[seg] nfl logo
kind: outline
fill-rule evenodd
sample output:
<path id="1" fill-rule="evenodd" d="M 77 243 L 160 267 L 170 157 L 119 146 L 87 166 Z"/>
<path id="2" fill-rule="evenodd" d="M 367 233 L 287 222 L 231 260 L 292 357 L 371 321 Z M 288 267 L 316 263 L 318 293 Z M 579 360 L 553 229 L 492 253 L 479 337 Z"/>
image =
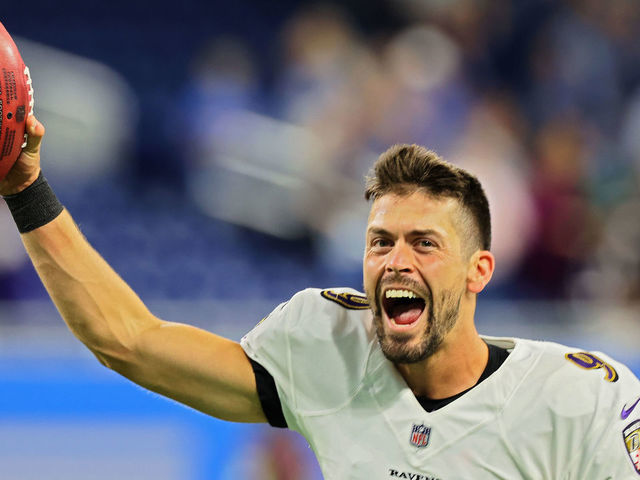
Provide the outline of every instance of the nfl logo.
<path id="1" fill-rule="evenodd" d="M 428 446 L 430 438 L 431 427 L 427 427 L 423 424 L 419 425 L 414 424 L 412 428 L 410 439 L 411 444 L 417 447 L 424 447 Z"/>

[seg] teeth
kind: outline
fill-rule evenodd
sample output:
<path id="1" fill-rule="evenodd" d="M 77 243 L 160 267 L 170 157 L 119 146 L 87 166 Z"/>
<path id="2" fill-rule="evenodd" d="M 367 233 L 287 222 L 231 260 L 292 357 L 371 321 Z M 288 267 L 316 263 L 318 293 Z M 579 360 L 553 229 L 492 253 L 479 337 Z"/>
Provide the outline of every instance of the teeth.
<path id="1" fill-rule="evenodd" d="M 408 290 L 400 290 L 390 289 L 385 292 L 385 297 L 388 298 L 418 298 L 418 297 L 415 293 Z"/>

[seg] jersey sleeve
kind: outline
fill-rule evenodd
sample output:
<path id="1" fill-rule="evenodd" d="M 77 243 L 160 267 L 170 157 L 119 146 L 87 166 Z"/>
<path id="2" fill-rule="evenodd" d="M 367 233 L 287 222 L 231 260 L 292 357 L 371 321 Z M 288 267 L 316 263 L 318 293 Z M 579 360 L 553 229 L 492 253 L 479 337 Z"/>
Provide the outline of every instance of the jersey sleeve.
<path id="1" fill-rule="evenodd" d="M 249 357 L 256 381 L 256 387 L 261 405 L 269 424 L 274 427 L 281 428 L 287 428 L 287 423 L 282 410 L 282 406 L 279 398 L 276 385 L 274 379 L 264 367 Z"/>
<path id="2" fill-rule="evenodd" d="M 605 374 L 589 431 L 582 443 L 582 450 L 572 462 L 568 479 L 620 480 L 625 479 L 640 479 L 640 380 L 624 365 L 600 353 L 595 353 L 596 358 L 600 359 L 604 364 L 600 369 Z"/>
<path id="3" fill-rule="evenodd" d="M 278 307 L 241 340 L 241 345 L 248 357 L 262 366 L 273 377 L 287 427 L 305 435 L 305 419 L 344 408 L 354 397 L 361 387 L 371 346 L 375 341 L 375 334 L 371 327 L 370 314 L 365 297 L 350 289 L 328 290 L 308 289 L 294 295 L 290 301 Z"/>
<path id="4" fill-rule="evenodd" d="M 292 396 L 291 392 L 289 343 L 288 332 L 289 328 L 288 323 L 295 321 L 295 308 L 290 304 L 295 300 L 295 296 L 288 302 L 283 302 L 241 339 L 241 345 L 245 352 L 252 362 L 252 366 L 257 364 L 273 379 L 286 425 L 295 430 L 295 419 L 292 411 L 288 407 L 291 403 Z M 263 397 L 265 392 L 256 375 L 256 381 L 261 402 L 269 423 L 273 425 L 272 420 L 265 406 Z M 256 370 L 254 366 L 254 374 Z"/>

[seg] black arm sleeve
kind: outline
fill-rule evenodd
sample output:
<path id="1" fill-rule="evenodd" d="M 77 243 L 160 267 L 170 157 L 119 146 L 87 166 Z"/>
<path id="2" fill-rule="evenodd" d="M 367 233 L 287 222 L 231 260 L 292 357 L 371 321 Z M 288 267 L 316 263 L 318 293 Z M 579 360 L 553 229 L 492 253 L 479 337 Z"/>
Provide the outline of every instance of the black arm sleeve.
<path id="1" fill-rule="evenodd" d="M 255 376 L 258 395 L 265 415 L 270 425 L 274 427 L 283 428 L 288 428 L 283 412 L 279 397 L 277 391 L 274 379 L 262 365 L 249 358 Z"/>

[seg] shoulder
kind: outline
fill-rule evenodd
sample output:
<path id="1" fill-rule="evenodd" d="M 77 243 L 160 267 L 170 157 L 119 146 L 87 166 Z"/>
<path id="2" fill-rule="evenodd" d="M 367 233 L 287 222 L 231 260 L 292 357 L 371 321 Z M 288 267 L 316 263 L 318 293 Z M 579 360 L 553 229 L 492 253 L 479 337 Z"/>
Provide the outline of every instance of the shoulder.
<path id="1" fill-rule="evenodd" d="M 327 289 L 319 291 L 321 297 L 334 303 L 339 306 L 348 310 L 369 310 L 369 305 L 367 297 L 361 293 L 349 288 L 339 288 L 337 289 Z M 314 289 L 310 289 L 313 294 L 318 293 L 318 290 Z"/>
<path id="2" fill-rule="evenodd" d="M 289 386 L 293 403 L 298 411 L 308 408 L 321 409 L 328 405 L 334 406 L 350 396 L 358 387 L 362 380 L 369 353 L 376 339 L 371 313 L 366 304 L 366 297 L 353 289 L 345 288 L 329 289 L 307 289 L 297 293 L 288 301 L 279 306 L 242 339 L 241 344 L 247 355 L 265 367 L 281 387 Z M 339 377 L 342 382 L 334 382 Z"/>
<path id="3" fill-rule="evenodd" d="M 353 310 L 357 311 L 370 309 L 366 295 L 351 288 L 345 287 L 324 289 L 314 288 L 308 288 L 297 293 L 291 298 L 290 303 L 300 306 L 309 303 L 340 310 Z"/>
<path id="4" fill-rule="evenodd" d="M 556 343 L 520 339 L 516 339 L 514 351 L 516 358 L 527 363 L 529 371 L 520 388 L 529 389 L 534 386 L 539 405 L 560 416 L 575 418 L 582 416 L 592 418 L 597 415 L 613 419 L 619 413 L 625 398 L 640 393 L 640 382 L 628 367 L 602 352 L 585 350 Z"/>
<path id="5" fill-rule="evenodd" d="M 632 384 L 638 381 L 631 371 L 624 365 L 603 352 L 587 350 L 551 342 L 538 342 L 528 341 L 528 347 L 535 351 L 540 351 L 540 366 L 542 371 L 548 371 L 550 376 L 563 378 L 591 386 L 594 391 L 623 387 L 628 384 Z"/>
<path id="6" fill-rule="evenodd" d="M 323 338 L 346 334 L 350 332 L 362 331 L 366 336 L 371 330 L 371 317 L 366 297 L 355 290 L 348 288 L 323 289 L 309 288 L 296 293 L 290 300 L 279 305 L 252 330 L 243 340 L 253 338 L 275 335 L 297 336 L 312 332 L 310 339 L 317 341 Z"/>
<path id="7" fill-rule="evenodd" d="M 545 379 L 555 379 L 568 382 L 562 390 L 569 389 L 577 384 L 584 385 L 594 392 L 605 391 L 609 389 L 616 390 L 628 384 L 634 384 L 639 381 L 632 372 L 624 365 L 602 352 L 592 351 L 551 342 L 516 339 L 515 344 L 527 353 L 535 364 L 532 374 L 541 381 Z"/>
<path id="8" fill-rule="evenodd" d="M 595 478 L 594 472 L 603 472 L 597 478 L 623 478 L 615 475 L 617 468 L 629 470 L 627 450 L 622 438 L 640 437 L 640 422 L 634 423 L 640 416 L 640 409 L 632 411 L 640 395 L 640 381 L 626 366 L 603 353 L 554 343 L 519 339 L 489 339 L 490 343 L 501 342 L 511 353 L 499 371 L 503 370 L 495 389 L 508 385 L 501 417 L 504 432 L 513 444 L 532 447 L 519 449 L 520 462 L 531 461 L 526 452 L 532 451 L 539 452 L 550 461 L 557 459 L 557 476 L 564 478 Z"/>
<path id="9" fill-rule="evenodd" d="M 640 381 L 628 367 L 602 352 L 592 351 L 552 344 L 547 348 L 554 360 L 549 365 L 556 365 L 557 371 L 551 373 L 544 389 L 546 403 L 561 422 L 569 426 L 569 435 L 578 438 L 580 445 L 574 450 L 572 459 L 568 463 L 568 471 L 573 473 L 575 478 L 620 478 L 633 470 L 633 461 L 638 469 L 640 465 L 634 457 L 640 458 L 640 441 L 640 408 L 636 408 L 640 393 Z"/>
<path id="10" fill-rule="evenodd" d="M 339 288 L 325 289 L 309 288 L 296 293 L 290 300 L 281 304 L 258 325 L 263 329 L 273 329 L 289 335 L 300 335 L 312 330 L 315 334 L 311 337 L 316 341 L 321 340 L 323 334 L 331 337 L 357 331 L 369 332 L 371 325 L 371 316 L 366 297 L 358 291 L 348 288 Z"/>
<path id="11" fill-rule="evenodd" d="M 321 331 L 328 329 L 332 331 L 337 328 L 343 332 L 353 329 L 359 330 L 363 327 L 369 327 L 371 317 L 367 297 L 354 289 L 346 288 L 318 289 L 310 288 L 298 293 L 292 298 L 288 307 L 295 318 L 292 328 L 311 328 Z"/>

